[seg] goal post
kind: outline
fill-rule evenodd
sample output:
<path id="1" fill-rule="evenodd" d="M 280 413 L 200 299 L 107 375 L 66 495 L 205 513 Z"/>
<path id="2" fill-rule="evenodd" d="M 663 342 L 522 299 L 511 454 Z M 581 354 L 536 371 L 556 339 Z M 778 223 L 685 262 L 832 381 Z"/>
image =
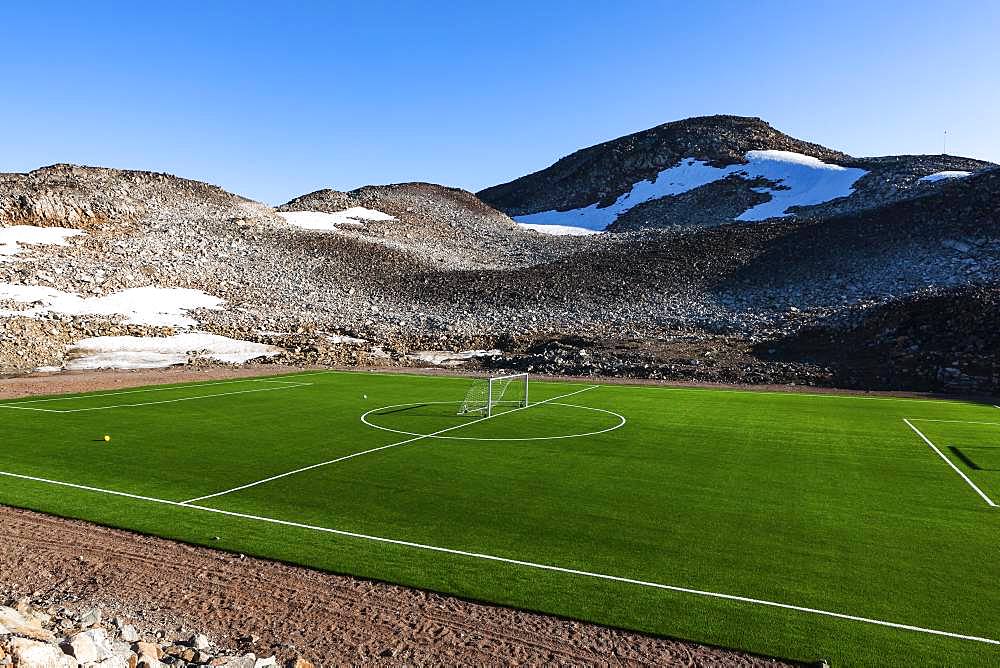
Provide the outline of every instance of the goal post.
<path id="1" fill-rule="evenodd" d="M 474 380 L 467 392 L 458 414 L 462 415 L 473 414 L 481 414 L 487 417 L 492 415 L 497 406 L 510 406 L 527 407 L 529 399 L 529 377 L 527 373 L 521 373 Z"/>

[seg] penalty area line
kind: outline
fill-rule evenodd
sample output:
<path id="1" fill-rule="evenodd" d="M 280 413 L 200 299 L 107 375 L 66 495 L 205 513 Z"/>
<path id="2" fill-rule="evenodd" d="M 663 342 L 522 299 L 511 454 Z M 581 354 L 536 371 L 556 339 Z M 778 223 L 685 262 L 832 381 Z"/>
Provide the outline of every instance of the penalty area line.
<path id="1" fill-rule="evenodd" d="M 903 417 L 903 421 L 943 460 L 991 507 L 996 508 L 997 504 L 984 492 L 939 449 L 935 444 L 907 419 Z"/>
<path id="2" fill-rule="evenodd" d="M 254 377 L 241 379 L 212 381 L 204 383 L 188 384 L 172 384 L 156 387 L 148 387 L 122 391 L 75 394 L 68 396 L 54 396 L 25 400 L 17 400 L 1 404 L 0 405 L 6 407 L 28 404 L 96 398 L 154 392 L 173 391 L 205 387 L 243 383 L 262 382 L 288 384 L 297 384 L 293 381 L 286 381 L 272 380 L 268 377 Z"/>
<path id="3" fill-rule="evenodd" d="M 767 607 L 943 637 L 1000 646 L 1000 640 L 895 622 L 763 599 L 685 587 L 522 560 L 483 553 L 473 552 L 307 524 L 155 498 L 15 473 L 0 471 L 1 476 L 82 490 L 230 517 L 381 543 L 557 573 L 577 576 L 702 597 Z"/>
<path id="4" fill-rule="evenodd" d="M 221 496 L 240 491 L 311 470 L 331 465 L 376 452 L 410 444 L 501 416 L 552 402 L 590 390 L 597 389 L 600 385 L 592 385 L 579 390 L 500 413 L 487 416 L 427 434 L 417 435 L 404 440 L 342 456 L 337 458 L 303 467 L 229 489 L 180 502 L 185 505 Z"/>
<path id="5" fill-rule="evenodd" d="M 221 393 L 209 394 L 164 400 L 83 408 L 69 409 L 50 409 L 10 404 L 0 404 L 0 408 L 52 413 L 72 413 L 87 412 L 121 408 L 150 406 L 230 396 L 252 393 L 276 391 L 310 386 L 314 383 L 298 383 L 296 384 L 283 384 L 278 387 L 270 387 Z M 90 397 L 83 396 L 78 398 L 85 399 Z"/>

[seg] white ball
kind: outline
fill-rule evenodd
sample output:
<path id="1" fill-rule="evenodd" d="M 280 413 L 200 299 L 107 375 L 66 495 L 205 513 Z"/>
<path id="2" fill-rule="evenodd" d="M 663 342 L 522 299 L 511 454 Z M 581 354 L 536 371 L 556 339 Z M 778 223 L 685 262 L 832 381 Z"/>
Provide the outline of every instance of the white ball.
<path id="1" fill-rule="evenodd" d="M 364 394 L 363 397 L 363 399 L 367 399 L 368 398 L 367 394 Z"/>

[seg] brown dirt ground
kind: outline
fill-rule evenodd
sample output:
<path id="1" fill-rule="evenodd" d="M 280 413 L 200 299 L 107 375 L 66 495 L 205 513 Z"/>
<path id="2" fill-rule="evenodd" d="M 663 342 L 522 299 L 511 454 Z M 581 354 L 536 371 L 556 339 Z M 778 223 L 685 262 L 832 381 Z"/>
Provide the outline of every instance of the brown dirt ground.
<path id="1" fill-rule="evenodd" d="M 321 665 L 368 663 L 426 665 L 540 665 L 782 666 L 791 664 L 770 658 L 472 602 L 449 596 L 260 560 L 9 507 L 0 507 L 0 599 L 22 597 L 80 607 L 97 605 L 134 623 L 148 634 L 161 629 L 181 635 L 193 629 L 209 633 L 220 646 L 289 658 L 301 655 Z M 294 367 L 261 366 L 248 368 L 177 368 L 153 370 L 80 372 L 0 378 L 0 398 L 6 398 L 302 371 Z"/>
<path id="2" fill-rule="evenodd" d="M 195 630 L 206 633 L 221 647 L 290 659 L 301 655 L 321 666 L 350 664 L 469 665 L 541 665 L 784 666 L 791 664 L 763 657 L 462 600 L 455 597 L 255 559 L 9 507 L 0 507 L 0 602 L 25 596 L 41 602 L 84 608 L 99 605 L 107 616 L 120 616 L 148 635 L 161 629 L 182 639 Z"/>

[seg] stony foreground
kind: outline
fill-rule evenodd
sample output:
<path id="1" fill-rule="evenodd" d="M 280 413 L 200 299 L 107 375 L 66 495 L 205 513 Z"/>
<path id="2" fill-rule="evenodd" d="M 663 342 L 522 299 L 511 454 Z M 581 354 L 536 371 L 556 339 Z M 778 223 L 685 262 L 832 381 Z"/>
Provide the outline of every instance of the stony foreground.
<path id="1" fill-rule="evenodd" d="M 212 666 L 248 667 L 371 664 L 442 665 L 605 665 L 778 666 L 790 664 L 767 658 L 475 603 L 443 595 L 288 566 L 0 506 L 0 665 L 24 668 L 102 667 L 109 668 Z"/>

